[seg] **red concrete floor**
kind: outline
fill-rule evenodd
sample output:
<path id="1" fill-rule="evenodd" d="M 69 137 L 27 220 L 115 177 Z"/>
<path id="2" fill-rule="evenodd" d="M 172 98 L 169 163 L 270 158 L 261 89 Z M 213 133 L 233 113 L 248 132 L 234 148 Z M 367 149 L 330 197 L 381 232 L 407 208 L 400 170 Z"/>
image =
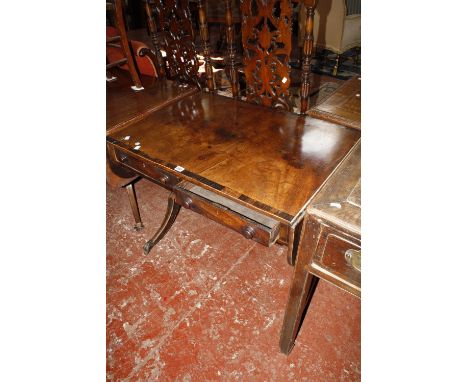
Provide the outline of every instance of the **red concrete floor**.
<path id="1" fill-rule="evenodd" d="M 320 282 L 291 354 L 287 357 L 279 351 L 279 337 L 293 269 L 286 262 L 286 248 L 278 245 L 267 248 L 188 210 L 182 209 L 177 221 L 166 236 L 148 256 L 144 256 L 142 248 L 145 242 L 156 230 L 164 214 L 168 192 L 142 179 L 136 186 L 143 221 L 146 227 L 140 232 L 133 231 L 133 220 L 125 189 L 107 189 L 107 381 L 360 381 L 360 300 L 324 282 Z"/>

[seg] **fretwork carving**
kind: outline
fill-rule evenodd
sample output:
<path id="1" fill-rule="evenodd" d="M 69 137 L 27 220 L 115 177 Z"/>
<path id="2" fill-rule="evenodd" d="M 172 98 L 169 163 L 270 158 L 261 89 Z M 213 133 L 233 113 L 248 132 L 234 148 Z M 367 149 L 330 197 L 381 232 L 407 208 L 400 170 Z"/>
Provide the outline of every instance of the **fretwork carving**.
<path id="1" fill-rule="evenodd" d="M 248 101 L 274 107 L 292 110 L 289 91 L 290 81 L 290 69 L 289 62 L 291 50 L 292 20 L 292 9 L 291 0 L 241 0 L 242 28 L 242 40 L 244 52 L 244 68 L 247 86 L 246 95 Z"/>
<path id="2" fill-rule="evenodd" d="M 199 85 L 198 82 L 198 62 L 195 49 L 193 32 L 188 4 L 188 0 L 149 0 L 148 2 L 151 8 L 152 14 L 156 21 L 157 34 L 158 39 L 155 37 L 154 41 L 159 40 L 160 48 L 166 52 L 166 58 L 168 65 L 167 69 L 169 78 L 177 79 L 181 81 Z"/>

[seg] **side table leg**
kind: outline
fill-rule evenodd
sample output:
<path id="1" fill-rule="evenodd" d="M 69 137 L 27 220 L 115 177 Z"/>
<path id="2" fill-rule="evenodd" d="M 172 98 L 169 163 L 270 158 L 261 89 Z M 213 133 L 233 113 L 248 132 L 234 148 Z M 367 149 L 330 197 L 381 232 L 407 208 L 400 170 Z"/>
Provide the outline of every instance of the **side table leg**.
<path id="1" fill-rule="evenodd" d="M 290 230 L 289 234 L 288 243 L 288 250 L 287 259 L 288 263 L 290 266 L 294 266 L 296 262 L 296 259 L 298 250 L 299 242 L 301 234 L 303 222 L 305 220 L 301 220 L 295 227 L 295 228 Z"/>
<path id="2" fill-rule="evenodd" d="M 175 197 L 173 193 L 171 193 L 168 199 L 168 203 L 165 217 L 159 229 L 150 240 L 148 240 L 144 246 L 144 252 L 146 256 L 151 250 L 166 234 L 172 226 L 176 219 L 180 210 L 180 206 L 175 201 Z"/>
<path id="3" fill-rule="evenodd" d="M 314 224 L 306 217 L 304 223 L 304 231 L 300 242 L 296 265 L 294 271 L 293 281 L 290 289 L 288 301 L 283 321 L 280 340 L 280 348 L 283 353 L 287 355 L 290 353 L 294 346 L 299 329 L 306 312 L 308 304 L 314 293 L 319 279 L 307 271 L 306 267 L 313 255 L 313 253 L 316 249 L 320 238 L 320 228 L 319 224 Z"/>
<path id="4" fill-rule="evenodd" d="M 142 229 L 144 227 L 141 218 L 137 201 L 134 185 L 133 181 L 132 183 L 129 184 L 125 186 L 129 199 L 132 210 L 133 216 L 134 216 L 135 224 L 134 228 L 138 231 Z"/>

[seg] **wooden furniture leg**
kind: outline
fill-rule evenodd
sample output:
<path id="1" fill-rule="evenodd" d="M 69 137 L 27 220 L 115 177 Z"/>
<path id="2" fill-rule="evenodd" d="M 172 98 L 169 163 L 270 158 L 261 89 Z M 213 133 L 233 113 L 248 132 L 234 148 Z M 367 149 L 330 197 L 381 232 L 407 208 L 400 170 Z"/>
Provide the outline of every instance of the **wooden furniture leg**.
<path id="1" fill-rule="evenodd" d="M 332 75 L 335 76 L 337 76 L 338 72 L 339 64 L 341 56 L 340 54 L 337 54 L 335 61 L 335 65 L 334 66 Z"/>
<path id="2" fill-rule="evenodd" d="M 313 275 L 307 271 L 306 266 L 310 263 L 313 253 L 316 249 L 319 242 L 321 226 L 313 224 L 309 219 L 303 223 L 305 226 L 300 237 L 300 242 L 297 259 L 294 271 L 293 281 L 290 289 L 288 301 L 283 321 L 280 340 L 280 349 L 285 355 L 289 354 L 294 346 L 295 340 L 307 308 L 307 306 L 312 297 L 318 282 L 319 278 Z"/>
<path id="3" fill-rule="evenodd" d="M 235 61 L 236 57 L 235 40 L 235 27 L 233 23 L 232 9 L 232 5 L 231 0 L 225 0 L 225 5 L 226 11 L 225 15 L 226 21 L 226 29 L 227 51 L 228 70 L 226 71 L 229 73 L 231 82 L 233 98 L 238 98 L 239 94 L 239 81 L 238 74 Z"/>
<path id="4" fill-rule="evenodd" d="M 138 231 L 144 228 L 141 218 L 137 201 L 134 185 L 134 183 L 132 182 L 125 186 L 129 199 L 132 210 L 133 215 L 135 220 L 135 224 L 134 228 Z"/>
<path id="5" fill-rule="evenodd" d="M 301 220 L 295 227 L 290 229 L 289 233 L 288 244 L 288 250 L 287 259 L 288 263 L 290 266 L 294 266 L 296 262 L 297 255 L 299 244 L 299 239 L 301 235 L 303 220 Z"/>
<path id="6" fill-rule="evenodd" d="M 128 66 L 130 75 L 134 84 L 131 88 L 135 91 L 140 91 L 144 89 L 141 83 L 138 72 L 133 53 L 127 36 L 124 17 L 123 11 L 122 0 L 115 0 L 114 4 L 115 8 L 116 21 L 116 25 L 120 35 L 121 46 L 126 58 L 126 62 Z"/>
<path id="7" fill-rule="evenodd" d="M 198 0 L 199 21 L 200 33 L 203 50 L 203 54 L 205 62 L 205 68 L 206 78 L 208 86 L 209 91 L 213 93 L 215 85 L 213 75 L 213 70 L 211 62 L 211 48 L 209 39 L 208 26 L 206 18 L 206 0 Z"/>
<path id="8" fill-rule="evenodd" d="M 175 197 L 174 193 L 171 193 L 168 199 L 168 203 L 165 217 L 160 227 L 153 237 L 144 245 L 144 252 L 147 256 L 151 250 L 166 234 L 172 226 L 176 219 L 180 210 L 180 205 L 175 202 Z"/>
<path id="9" fill-rule="evenodd" d="M 156 61 L 156 67 L 158 76 L 162 78 L 166 76 L 166 66 L 163 58 L 161 52 L 161 47 L 159 42 L 159 38 L 157 30 L 156 24 L 152 15 L 152 11 L 150 3 L 150 0 L 144 0 L 144 5 L 147 23 L 152 43 L 155 51 Z"/>
<path id="10" fill-rule="evenodd" d="M 307 111 L 310 91 L 310 80 L 309 78 L 311 66 L 311 61 L 313 50 L 313 40 L 314 18 L 316 4 L 316 0 L 305 0 L 304 4 L 306 8 L 306 22 L 303 46 L 302 71 L 301 76 L 301 87 L 300 94 L 301 98 L 300 109 L 300 113 L 303 114 Z"/>

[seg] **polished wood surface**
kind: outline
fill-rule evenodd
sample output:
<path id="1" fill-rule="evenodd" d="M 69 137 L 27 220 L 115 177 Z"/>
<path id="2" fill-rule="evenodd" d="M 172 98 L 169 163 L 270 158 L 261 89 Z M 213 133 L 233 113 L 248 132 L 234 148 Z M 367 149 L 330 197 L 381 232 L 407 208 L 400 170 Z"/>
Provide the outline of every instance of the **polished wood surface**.
<path id="1" fill-rule="evenodd" d="M 281 351 L 287 355 L 292 349 L 309 301 L 312 297 L 319 278 L 325 280 L 354 295 L 360 297 L 361 289 L 361 230 L 360 226 L 361 204 L 360 193 L 361 159 L 360 140 L 312 200 L 305 215 L 294 274 L 284 318 L 280 342 Z"/>
<path id="2" fill-rule="evenodd" d="M 339 124 L 360 130 L 361 128 L 361 81 L 360 77 L 353 77 L 353 78 L 345 82 L 333 93 L 321 103 L 308 111 L 308 115 L 335 123 Z"/>
<path id="3" fill-rule="evenodd" d="M 130 90 L 131 80 L 126 72 L 122 71 L 117 81 L 111 82 L 107 82 L 106 101 L 106 129 L 107 133 L 142 119 L 146 115 L 186 96 L 194 93 L 198 91 L 197 87 L 178 84 L 173 81 L 159 78 L 153 78 L 142 76 L 142 82 L 144 90 L 137 92 Z"/>
<path id="4" fill-rule="evenodd" d="M 154 112 L 140 121 L 109 134 L 107 139 L 110 144 L 134 156 L 148 167 L 158 167 L 186 180 L 289 224 L 301 217 L 311 198 L 361 136 L 358 131 L 315 119 L 251 104 L 212 94 L 197 93 Z"/>

